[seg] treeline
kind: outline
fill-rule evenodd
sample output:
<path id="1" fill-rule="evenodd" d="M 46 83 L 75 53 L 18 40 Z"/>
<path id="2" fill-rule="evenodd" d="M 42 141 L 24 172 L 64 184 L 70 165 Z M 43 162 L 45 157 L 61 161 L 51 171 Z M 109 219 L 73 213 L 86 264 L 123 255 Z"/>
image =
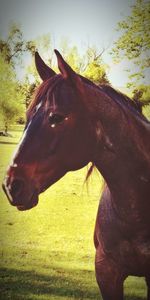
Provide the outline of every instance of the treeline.
<path id="1" fill-rule="evenodd" d="M 1 84 L 0 89 L 0 120 L 6 134 L 10 125 L 14 122 L 25 123 L 25 112 L 30 102 L 35 89 L 40 82 L 40 79 L 35 69 L 34 60 L 34 54 L 37 49 L 48 64 L 57 72 L 57 68 L 55 64 L 53 48 L 54 48 L 50 34 L 44 35 L 34 40 L 30 40 L 26 41 L 20 28 L 17 24 L 12 24 L 9 31 L 7 39 L 0 39 L 0 80 Z M 141 102 L 141 105 L 145 105 L 150 103 L 150 86 L 146 84 L 141 84 L 141 82 L 149 76 L 150 58 L 149 52 L 150 44 L 150 38 L 149 34 L 150 30 L 150 1 L 136 0 L 136 4 L 131 7 L 131 15 L 117 25 L 120 35 L 111 51 L 112 59 L 118 62 L 125 58 L 131 61 L 131 69 L 126 70 L 129 74 L 129 81 L 127 85 L 132 91 L 133 98 Z M 103 62 L 102 55 L 105 49 L 102 51 L 93 46 L 87 46 L 82 56 L 76 46 L 71 46 L 67 39 L 63 39 L 60 43 L 59 49 L 64 57 L 74 70 L 99 85 L 102 84 L 110 84 L 108 79 L 107 72 L 110 68 Z M 22 69 L 24 69 L 24 74 L 23 79 L 20 80 L 17 75 L 18 69 Z M 26 56 L 32 58 L 30 65 L 25 67 L 25 60 Z M 136 66 L 136 72 L 133 72 L 132 64 Z"/>
<path id="2" fill-rule="evenodd" d="M 34 59 L 34 54 L 37 48 L 47 63 L 57 72 L 57 68 L 54 62 L 54 57 L 53 46 L 50 35 L 44 35 L 32 41 L 25 41 L 21 30 L 16 24 L 12 24 L 8 36 L 6 40 L 0 40 L 0 80 L 1 84 L 0 93 L 0 120 L 4 127 L 5 134 L 7 134 L 8 129 L 11 124 L 16 121 L 19 123 L 24 123 L 25 119 L 25 112 L 31 100 L 33 94 L 36 88 L 40 83 L 40 79 L 35 68 Z M 109 82 L 106 73 L 107 66 L 102 62 L 102 52 L 100 52 L 94 47 L 87 47 L 87 48 L 82 56 L 80 55 L 77 47 L 73 46 L 72 48 L 66 38 L 60 42 L 60 51 L 71 66 L 76 71 L 91 80 L 97 84 L 109 84 Z M 26 55 L 31 56 L 32 59 L 30 64 L 24 70 L 24 75 L 22 80 L 19 79 L 17 75 L 17 71 L 24 67 Z"/>

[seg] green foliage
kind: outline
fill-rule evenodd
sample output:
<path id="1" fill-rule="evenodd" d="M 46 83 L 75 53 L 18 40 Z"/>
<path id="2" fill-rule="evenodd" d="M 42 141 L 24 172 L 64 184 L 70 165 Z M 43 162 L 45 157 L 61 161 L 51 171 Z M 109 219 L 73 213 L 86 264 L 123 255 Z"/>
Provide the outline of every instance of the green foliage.
<path id="1" fill-rule="evenodd" d="M 142 103 L 149 104 L 150 102 L 150 85 L 146 85 L 143 84 L 139 85 L 136 87 L 137 88 L 133 90 L 133 97 L 138 99 L 139 100 L 144 102 Z"/>
<path id="2" fill-rule="evenodd" d="M 103 52 L 99 52 L 95 47 L 88 47 L 83 55 L 80 55 L 77 46 L 69 46 L 69 42 L 66 38 L 61 41 L 60 47 L 61 47 L 60 51 L 67 62 L 72 68 L 76 72 L 86 77 L 92 81 L 97 84 L 109 84 L 108 78 L 106 73 L 107 67 L 103 62 L 101 56 Z M 33 55 L 31 63 L 26 69 L 25 79 L 22 85 L 22 89 L 25 97 L 26 108 L 28 105 L 32 97 L 34 91 L 36 87 L 40 84 L 41 80 L 39 76 L 35 67 L 34 54 L 36 48 L 44 60 L 57 74 L 59 72 L 58 68 L 56 64 L 56 60 L 57 59 L 53 60 L 54 54 L 51 40 L 49 35 L 44 35 L 39 37 L 30 44 L 30 46 L 32 49 L 31 53 Z"/>
<path id="3" fill-rule="evenodd" d="M 75 46 L 70 47 L 67 39 L 62 40 L 60 45 L 61 47 L 60 51 L 67 62 L 72 68 L 76 72 L 86 77 L 92 81 L 97 84 L 104 84 L 109 83 L 106 72 L 107 66 L 103 62 L 101 56 L 103 52 L 100 53 L 95 47 L 88 47 L 83 55 L 80 55 L 77 47 Z M 49 35 L 45 35 L 36 39 L 36 40 L 32 41 L 33 51 L 32 55 L 37 48 L 38 50 L 44 60 L 54 71 L 59 72 L 58 68 L 56 64 L 56 59 L 54 63 L 53 57 L 54 53 L 53 54 L 53 49 Z M 34 88 L 39 85 L 40 81 L 41 81 L 35 67 L 34 56 L 33 57 L 31 64 L 27 67 L 26 72 L 24 83 L 24 87 L 29 87 L 28 99 L 32 97 L 33 91 L 33 86 L 34 84 Z"/>
<path id="4" fill-rule="evenodd" d="M 90 80 L 97 84 L 105 84 L 107 83 L 108 85 L 108 80 L 106 74 L 106 68 L 101 62 L 101 65 L 94 61 L 90 63 L 89 64 L 86 69 L 83 73 L 83 77 L 84 76 Z"/>
<path id="5" fill-rule="evenodd" d="M 52 66 L 53 65 L 52 60 L 54 53 L 53 54 L 51 39 L 50 34 L 47 34 L 40 36 L 33 40 L 26 43 L 27 47 L 27 50 L 32 54 L 32 58 L 31 63 L 27 66 L 26 71 L 25 77 L 24 78 L 24 82 L 22 86 L 24 85 L 23 89 L 25 90 L 26 88 L 27 99 L 28 97 L 27 101 L 29 104 L 29 98 L 31 98 L 34 90 L 33 88 L 33 84 L 35 85 L 34 87 L 39 85 L 41 81 L 36 69 L 35 64 L 34 54 L 37 49 L 40 54 L 42 53 L 42 56 L 45 62 L 50 65 Z M 27 86 L 29 89 L 29 94 L 27 91 Z"/>
<path id="6" fill-rule="evenodd" d="M 31 100 L 37 85 L 38 85 L 38 82 L 29 82 L 29 80 L 27 76 L 24 81 L 25 82 L 21 82 L 19 85 L 19 89 L 21 93 L 23 96 L 23 102 L 25 106 L 26 110 L 27 109 Z"/>
<path id="7" fill-rule="evenodd" d="M 0 80 L 1 84 L 0 89 L 0 115 L 1 123 L 2 123 L 4 127 L 6 132 L 7 132 L 9 125 L 13 123 L 18 118 L 23 115 L 22 95 L 20 91 L 18 89 L 18 84 L 16 80 L 14 71 L 11 65 L 7 64 L 2 55 L 0 55 Z"/>
<path id="8" fill-rule="evenodd" d="M 131 8 L 131 14 L 123 21 L 118 23 L 118 29 L 122 34 L 115 43 L 115 47 L 113 48 L 112 53 L 117 61 L 119 61 L 123 58 L 126 58 L 132 61 L 137 67 L 137 71 L 130 75 L 130 79 L 137 81 L 138 80 L 145 77 L 146 72 L 150 65 L 150 51 L 149 53 L 150 45 L 150 1 L 142 0 L 136 0 L 136 2 Z"/>
<path id="9" fill-rule="evenodd" d="M 99 85 L 100 84 L 109 84 L 109 82 L 107 76 L 107 69 L 108 67 L 103 63 L 102 56 L 104 50 L 101 52 L 97 51 L 99 50 L 93 46 L 94 47 L 88 47 L 86 51 L 82 60 L 83 60 L 84 64 L 83 66 L 84 70 L 83 73 L 81 70 L 81 74 L 86 77 L 90 80 Z"/>
<path id="10" fill-rule="evenodd" d="M 7 38 L 5 40 L 1 38 L 0 41 L 0 52 L 6 62 L 14 67 L 19 63 L 20 65 L 22 62 L 22 57 L 25 52 L 29 52 L 32 54 L 34 54 L 36 49 L 36 41 L 32 40 L 30 40 L 26 41 L 23 36 L 23 34 L 19 25 L 20 24 L 12 23 L 9 28 L 9 32 Z M 41 37 L 42 43 L 43 46 L 43 42 L 45 47 L 49 45 L 47 35 Z M 40 38 L 39 41 L 40 43 Z"/>
<path id="11" fill-rule="evenodd" d="M 9 64 L 11 63 L 14 67 L 14 64 L 19 60 L 20 62 L 22 54 L 26 49 L 25 45 L 25 41 L 23 39 L 23 35 L 21 31 L 21 30 L 17 24 L 13 23 L 10 27 L 7 39 L 6 40 L 0 39 L 0 52 L 6 62 Z"/>
<path id="12" fill-rule="evenodd" d="M 37 39 L 26 41 L 24 40 L 22 32 L 18 24 L 13 23 L 10 28 L 7 40 L 0 40 L 0 53 L 5 63 L 5 68 L 10 70 L 10 75 L 7 77 L 8 70 L 4 70 L 3 74 L 5 73 L 10 85 L 14 87 L 12 94 L 12 99 L 14 94 L 16 99 L 24 97 L 24 103 L 27 108 L 34 92 L 35 88 L 39 85 L 41 81 L 35 67 L 34 54 L 37 49 L 42 56 L 45 62 L 53 68 L 58 73 L 58 69 L 56 65 L 56 58 L 54 64 L 54 53 L 51 39 L 50 34 L 46 34 L 36 38 Z M 108 83 L 106 72 L 106 67 L 102 61 L 101 55 L 95 47 L 88 47 L 83 55 L 80 55 L 77 47 L 71 46 L 67 39 L 62 39 L 60 46 L 60 50 L 66 60 L 76 72 L 88 78 L 97 84 L 104 83 Z M 9 89 L 6 85 L 6 80 L 3 86 L 3 94 L 6 94 L 1 97 L 1 107 L 3 106 L 2 112 L 3 120 L 5 124 L 7 120 L 13 121 L 18 110 L 17 107 L 20 108 L 19 102 L 11 101 L 7 101 L 10 97 Z M 22 60 L 23 53 L 27 53 L 28 52 L 32 55 L 32 59 L 31 63 L 27 67 L 25 76 L 23 82 L 19 83 L 16 90 L 15 75 L 15 68 L 17 63 L 21 64 Z M 18 95 L 15 94 L 17 89 Z M 6 99 L 3 101 L 3 105 L 2 104 L 2 99 Z M 12 78 L 10 79 L 11 74 L 12 74 Z M 12 69 L 13 66 L 14 72 Z M 10 111 L 10 107 L 12 108 Z"/>
<path id="13" fill-rule="evenodd" d="M 50 46 L 52 46 L 50 34 L 43 34 L 43 35 L 36 38 L 37 39 L 31 40 L 26 42 L 27 49 L 34 55 L 35 51 L 38 49 L 39 52 L 43 52 L 44 54 L 44 55 L 50 52 L 51 50 L 52 52 L 52 47 Z"/>
<path id="14" fill-rule="evenodd" d="M 150 85 L 144 85 L 142 84 L 138 86 L 133 90 L 133 98 L 134 100 L 138 100 L 141 105 L 142 107 L 143 105 L 143 112 L 148 119 L 150 120 Z"/>
<path id="15" fill-rule="evenodd" d="M 82 65 L 82 61 L 78 51 L 78 48 L 75 46 L 74 46 L 69 49 L 68 47 L 68 51 L 65 55 L 65 58 L 68 63 L 72 68 L 75 72 L 80 73 L 81 71 Z"/>

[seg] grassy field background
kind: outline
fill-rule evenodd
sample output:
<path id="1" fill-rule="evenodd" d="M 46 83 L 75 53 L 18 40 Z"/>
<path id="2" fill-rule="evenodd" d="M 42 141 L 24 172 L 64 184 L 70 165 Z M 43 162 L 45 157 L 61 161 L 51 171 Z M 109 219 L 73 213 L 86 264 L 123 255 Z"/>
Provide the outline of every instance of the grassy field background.
<path id="1" fill-rule="evenodd" d="M 20 212 L 15 208 L 10 206 L 0 186 L 0 300 L 10 299 L 14 300 L 29 299 L 48 300 L 52 299 L 59 300 L 84 299 L 88 300 L 93 299 L 101 299 L 95 278 L 94 269 L 94 257 L 93 234 L 94 227 L 99 198 L 101 191 L 101 179 L 96 172 L 90 179 L 88 193 L 86 186 L 83 184 L 87 169 L 85 168 L 80 171 L 69 173 L 57 183 L 40 196 L 40 200 L 38 206 L 31 210 L 24 212 Z M 2 182 L 7 165 L 21 135 L 21 131 L 16 128 L 12 133 L 12 137 L 0 137 L 0 181 Z M 139 300 L 146 299 L 146 286 L 143 278 L 129 277 L 125 283 L 125 300 Z"/>

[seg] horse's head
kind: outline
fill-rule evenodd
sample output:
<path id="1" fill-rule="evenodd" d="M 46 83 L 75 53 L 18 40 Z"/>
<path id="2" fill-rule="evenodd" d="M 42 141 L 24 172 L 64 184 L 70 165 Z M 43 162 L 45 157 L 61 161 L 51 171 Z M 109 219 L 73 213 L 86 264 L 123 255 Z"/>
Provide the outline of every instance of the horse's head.
<path id="1" fill-rule="evenodd" d="M 93 146 L 91 121 L 89 119 L 88 112 L 82 100 L 82 78 L 74 72 L 61 56 L 58 51 L 55 51 L 57 57 L 59 70 L 62 72 L 58 75 L 45 64 L 36 52 L 35 59 L 37 70 L 43 81 L 38 89 L 35 97 L 31 103 L 27 112 L 27 121 L 23 135 L 12 161 L 8 169 L 6 177 L 3 184 L 3 188 L 11 204 L 15 206 L 20 210 L 26 210 L 35 206 L 38 202 L 38 195 L 62 177 L 67 171 L 79 169 L 88 163 L 91 159 Z"/>

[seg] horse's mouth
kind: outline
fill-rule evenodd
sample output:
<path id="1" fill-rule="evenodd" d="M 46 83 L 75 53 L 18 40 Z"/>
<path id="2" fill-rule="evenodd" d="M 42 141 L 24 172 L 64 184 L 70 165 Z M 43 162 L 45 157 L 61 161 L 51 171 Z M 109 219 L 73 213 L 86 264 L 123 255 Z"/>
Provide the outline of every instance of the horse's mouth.
<path id="1" fill-rule="evenodd" d="M 18 205 L 16 205 L 16 206 L 19 211 L 25 211 L 33 208 L 34 207 L 38 204 L 38 194 L 36 193 L 34 193 L 31 198 L 29 202 L 24 204 Z"/>
<path id="2" fill-rule="evenodd" d="M 14 199 L 11 195 L 9 190 L 7 186 L 3 183 L 2 186 L 5 193 L 8 199 L 10 204 L 13 206 L 18 207 L 16 208 L 20 211 L 23 211 L 31 209 L 37 205 L 38 203 L 38 192 L 37 190 L 33 190 L 35 191 L 30 195 L 32 196 L 26 195 L 22 195 L 21 193 L 19 197 L 16 197 L 19 199 Z M 20 198 L 23 198 L 22 202 L 21 200 L 20 202 Z M 26 200 L 27 198 L 28 200 L 28 201 Z"/>

